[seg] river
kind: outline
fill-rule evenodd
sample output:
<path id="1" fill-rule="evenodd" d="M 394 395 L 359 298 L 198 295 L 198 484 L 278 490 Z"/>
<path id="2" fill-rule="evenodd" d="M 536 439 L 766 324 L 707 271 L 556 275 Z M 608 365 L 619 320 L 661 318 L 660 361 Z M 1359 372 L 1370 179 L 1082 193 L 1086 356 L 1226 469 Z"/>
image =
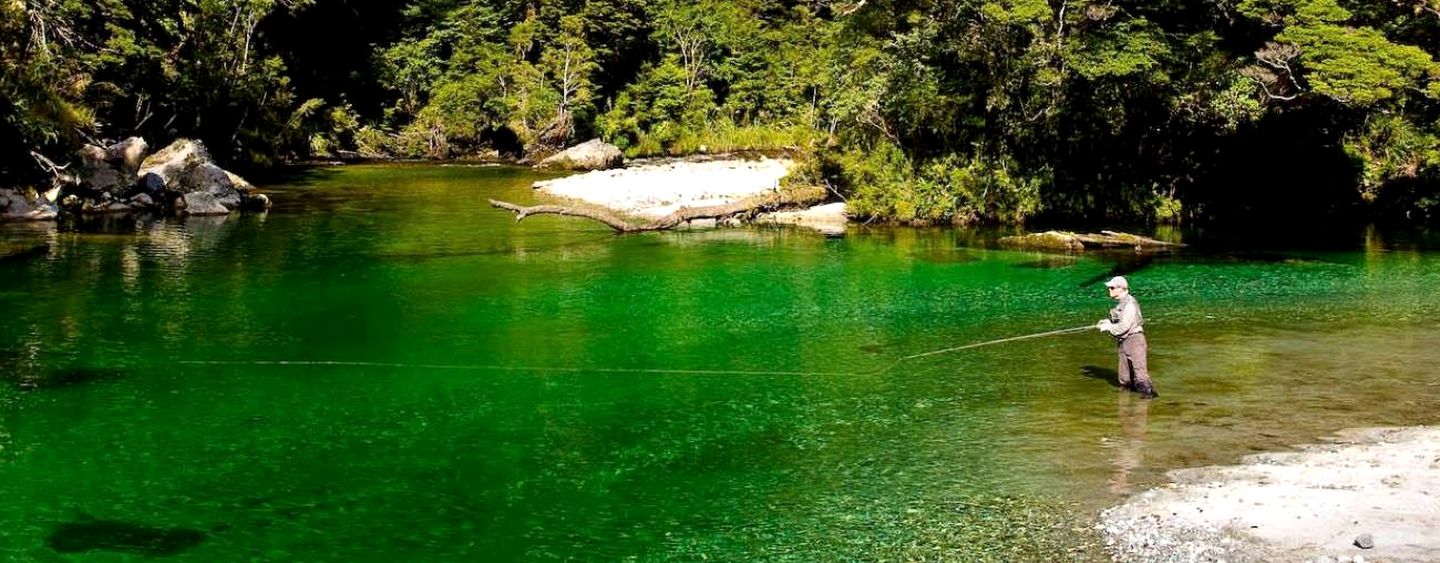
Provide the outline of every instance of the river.
<path id="1" fill-rule="evenodd" d="M 265 214 L 164 220 L 112 218 L 79 226 L 0 225 L 7 248 L 36 248 L 0 260 L 0 553 L 12 560 L 175 558 L 190 560 L 773 560 L 1094 558 L 1094 511 L 1164 482 L 1167 469 L 1233 462 L 1246 453 L 1287 448 L 1351 426 L 1433 424 L 1440 401 L 1440 253 L 1431 239 L 1363 231 L 1326 238 L 1337 242 L 1139 257 L 1127 253 L 1068 256 L 993 249 L 991 232 L 854 226 L 840 238 L 792 228 L 697 230 L 618 236 L 591 220 L 542 216 L 519 222 L 485 198 L 530 202 L 533 172 L 508 167 L 379 165 L 302 169 L 264 185 L 277 207 Z M 901 361 L 908 356 L 967 344 L 1095 323 L 1111 306 L 1101 281 L 1125 273 L 1145 312 L 1158 400 L 1142 401 L 1114 387 L 1114 343 L 1094 331 L 1015 341 Z"/>

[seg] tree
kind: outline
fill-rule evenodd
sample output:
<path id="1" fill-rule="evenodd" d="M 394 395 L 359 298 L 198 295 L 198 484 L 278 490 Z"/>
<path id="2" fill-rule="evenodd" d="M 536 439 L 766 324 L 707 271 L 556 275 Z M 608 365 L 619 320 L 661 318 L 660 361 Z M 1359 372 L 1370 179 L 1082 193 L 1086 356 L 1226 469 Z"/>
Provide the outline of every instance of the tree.
<path id="1" fill-rule="evenodd" d="M 551 133 L 542 136 L 542 141 L 558 146 L 566 145 L 574 136 L 575 126 L 572 114 L 575 110 L 588 111 L 591 107 L 593 92 L 593 83 L 591 77 L 598 68 L 594 52 L 588 45 L 584 36 L 583 22 L 579 16 L 566 16 L 560 19 L 559 33 L 547 46 L 541 57 L 540 66 L 559 92 L 560 98 L 556 113 L 548 129 Z"/>

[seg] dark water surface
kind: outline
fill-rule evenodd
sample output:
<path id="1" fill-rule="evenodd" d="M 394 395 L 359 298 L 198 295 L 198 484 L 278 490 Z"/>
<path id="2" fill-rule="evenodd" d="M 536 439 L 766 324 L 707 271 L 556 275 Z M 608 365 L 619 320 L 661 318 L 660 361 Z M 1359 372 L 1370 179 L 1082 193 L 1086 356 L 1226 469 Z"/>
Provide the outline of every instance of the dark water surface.
<path id="1" fill-rule="evenodd" d="M 517 223 L 485 198 L 529 202 L 530 172 L 494 167 L 360 166 L 306 171 L 267 188 L 278 207 L 264 215 L 157 221 L 112 220 L 78 229 L 0 225 L 7 254 L 0 267 L 0 557 L 18 560 L 544 560 L 997 558 L 996 547 L 1060 535 L 1053 555 L 1090 540 L 1084 528 L 1035 530 L 1062 505 L 1081 518 L 1162 480 L 1170 468 L 1236 461 L 1243 454 L 1307 442 L 1344 427 L 1434 423 L 1440 400 L 1440 254 L 1370 232 L 1328 249 L 1240 254 L 1189 253 L 1151 260 L 987 250 L 963 231 L 854 228 L 845 238 L 781 229 L 672 232 L 616 237 L 597 222 L 546 216 Z M 1092 332 L 1007 343 L 895 363 L 899 357 L 975 342 L 1094 323 L 1110 306 L 1098 279 L 1126 271 L 1146 312 L 1159 399 L 1145 403 L 1115 389 L 1113 344 Z"/>

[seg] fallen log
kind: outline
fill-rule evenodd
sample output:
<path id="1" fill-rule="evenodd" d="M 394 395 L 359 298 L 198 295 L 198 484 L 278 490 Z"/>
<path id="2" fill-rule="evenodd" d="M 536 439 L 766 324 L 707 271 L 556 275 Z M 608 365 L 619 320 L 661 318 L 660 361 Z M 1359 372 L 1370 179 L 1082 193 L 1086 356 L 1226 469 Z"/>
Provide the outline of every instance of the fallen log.
<path id="1" fill-rule="evenodd" d="M 1098 233 L 1077 233 L 1066 231 L 1050 231 L 1014 236 L 1002 237 L 998 242 L 1002 247 L 1070 251 L 1081 251 L 1093 248 L 1133 248 L 1137 250 L 1168 250 L 1185 246 L 1184 244 L 1168 242 L 1134 234 L 1105 230 Z"/>
<path id="2" fill-rule="evenodd" d="M 805 187 L 801 188 L 790 188 L 725 204 L 699 207 L 682 207 L 666 216 L 643 222 L 632 221 L 607 209 L 594 207 L 555 205 L 522 206 L 507 202 L 489 199 L 491 206 L 515 212 L 517 222 L 533 215 L 550 214 L 588 218 L 605 224 L 619 233 L 645 232 L 671 229 L 688 221 L 700 219 L 722 219 L 749 213 L 766 212 L 789 208 L 810 206 L 822 202 L 827 196 L 824 187 Z"/>

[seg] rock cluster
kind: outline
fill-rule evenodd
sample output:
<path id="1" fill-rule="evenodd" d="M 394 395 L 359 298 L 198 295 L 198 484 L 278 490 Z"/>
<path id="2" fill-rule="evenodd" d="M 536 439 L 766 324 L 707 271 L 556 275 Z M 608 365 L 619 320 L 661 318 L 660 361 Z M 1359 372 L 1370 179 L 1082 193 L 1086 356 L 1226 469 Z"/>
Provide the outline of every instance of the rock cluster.
<path id="1" fill-rule="evenodd" d="M 0 219 L 17 220 L 53 220 L 63 212 L 84 215 L 149 211 L 191 215 L 223 215 L 242 209 L 267 209 L 271 203 L 266 195 L 253 193 L 254 188 L 241 177 L 217 166 L 199 141 L 181 139 L 152 154 L 148 154 L 148 145 L 142 138 L 134 137 L 108 146 L 86 145 L 79 150 L 73 175 L 57 178 L 57 188 L 42 192 L 0 189 Z"/>

